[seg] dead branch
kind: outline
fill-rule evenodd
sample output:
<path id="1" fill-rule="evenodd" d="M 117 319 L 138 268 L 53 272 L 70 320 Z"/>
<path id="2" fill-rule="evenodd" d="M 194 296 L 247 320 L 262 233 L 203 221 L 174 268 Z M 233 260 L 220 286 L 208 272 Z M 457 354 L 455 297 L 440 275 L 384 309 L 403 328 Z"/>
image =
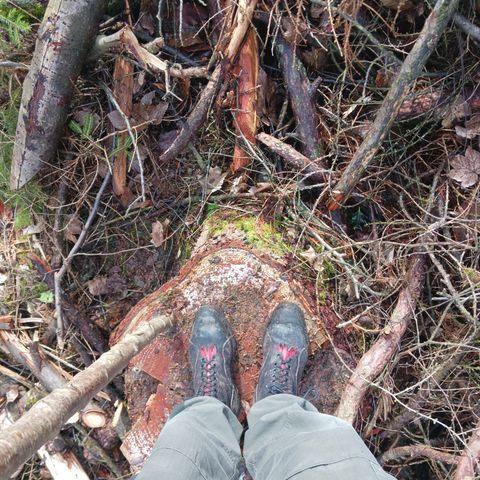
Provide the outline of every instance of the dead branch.
<path id="1" fill-rule="evenodd" d="M 421 457 L 428 458 L 428 459 L 452 465 L 456 465 L 461 460 L 459 456 L 435 449 L 427 445 L 418 444 L 416 445 L 411 445 L 393 448 L 384 453 L 380 458 L 380 464 L 386 464 L 401 461 L 402 465 L 406 461 L 412 460 Z"/>
<path id="2" fill-rule="evenodd" d="M 140 64 L 144 68 L 156 74 L 161 73 L 166 75 L 168 81 L 168 76 L 183 78 L 204 78 L 208 77 L 208 70 L 204 67 L 196 67 L 182 68 L 169 66 L 168 63 L 160 59 L 145 48 L 141 46 L 137 38 L 133 32 L 129 27 L 124 27 L 120 32 L 119 38 L 121 43 L 127 50 Z"/>
<path id="3" fill-rule="evenodd" d="M 257 0 L 239 0 L 236 4 L 236 10 L 235 15 L 232 16 L 232 29 L 228 41 L 228 45 L 224 53 L 225 59 L 230 66 L 234 65 L 235 58 L 243 42 L 248 29 L 250 27 L 254 11 L 257 4 Z"/>
<path id="4" fill-rule="evenodd" d="M 188 145 L 192 136 L 195 134 L 204 122 L 212 102 L 220 87 L 220 80 L 222 76 L 222 68 L 219 64 L 212 74 L 208 83 L 201 93 L 200 98 L 182 127 L 179 133 L 172 143 L 159 158 L 159 162 L 168 162 L 176 158 Z"/>
<path id="5" fill-rule="evenodd" d="M 54 283 L 55 303 L 57 326 L 57 335 L 60 346 L 63 344 L 63 337 L 62 302 L 61 300 L 62 294 L 61 282 L 63 277 L 70 265 L 74 257 L 78 251 L 83 245 L 90 227 L 95 219 L 102 195 L 110 181 L 111 177 L 110 170 L 105 177 L 95 199 L 92 209 L 75 244 L 66 258 L 65 258 L 61 267 L 54 275 Z"/>
<path id="6" fill-rule="evenodd" d="M 58 366 L 53 364 L 47 357 L 39 345 L 31 343 L 27 336 L 24 334 L 19 337 L 12 333 L 7 331 L 0 331 L 0 342 L 13 358 L 17 362 L 23 365 L 31 371 L 33 375 L 37 378 L 45 389 L 50 392 L 58 388 L 64 387 L 67 383 L 66 374 Z M 90 401 L 82 411 L 80 415 L 83 422 L 90 428 L 98 428 L 103 427 L 106 423 L 106 415 L 102 408 L 95 402 Z M 26 347 L 30 344 L 30 348 Z"/>
<path id="7" fill-rule="evenodd" d="M 455 25 L 459 28 L 465 33 L 475 39 L 475 40 L 480 41 L 480 28 L 474 24 L 465 17 L 459 13 L 454 14 L 454 21 Z"/>
<path id="8" fill-rule="evenodd" d="M 113 78 L 113 88 L 114 92 L 111 96 L 117 103 L 117 110 L 126 121 L 128 132 L 119 132 L 117 138 L 118 142 L 123 145 L 131 131 L 131 127 L 128 120 L 132 114 L 134 81 L 133 75 L 134 69 L 133 65 L 122 57 L 118 57 L 115 62 Z M 114 192 L 119 198 L 123 206 L 127 207 L 133 196 L 127 186 L 127 152 L 125 148 L 117 149 L 117 152 L 113 164 L 112 181 L 112 185 Z M 135 136 L 133 136 L 132 141 L 135 148 L 136 155 L 138 150 Z"/>
<path id="9" fill-rule="evenodd" d="M 463 452 L 456 471 L 455 474 L 454 480 L 474 480 L 476 478 L 476 472 L 480 474 L 480 420 L 476 425 L 469 441 Z"/>
<path id="10" fill-rule="evenodd" d="M 17 190 L 36 175 L 45 164 L 53 160 L 63 129 L 75 83 L 97 31 L 99 22 L 106 2 L 93 2 L 86 0 L 67 2 L 60 0 L 50 0 L 42 23 L 39 30 L 34 54 L 27 77 L 24 82 L 13 153 L 10 180 L 10 187 Z"/>
<path id="11" fill-rule="evenodd" d="M 387 95 L 384 100 L 366 137 L 355 153 L 337 184 L 333 188 L 332 193 L 333 197 L 328 203 L 328 209 L 333 210 L 339 208 L 342 202 L 348 197 L 367 169 L 384 140 L 396 118 L 408 89 L 420 74 L 427 60 L 438 42 L 440 36 L 447 26 L 458 5 L 458 0 L 438 0 L 434 8 L 427 19 L 423 28 L 414 46 L 407 56 Z"/>
<path id="12" fill-rule="evenodd" d="M 143 323 L 130 333 L 126 334 L 119 342 L 89 367 L 75 376 L 66 386 L 57 389 L 38 402 L 24 415 L 10 427 L 0 433 L 0 478 L 8 478 L 44 444 L 55 436 L 63 425 L 78 411 L 82 410 L 94 396 L 125 368 L 130 360 L 137 354 L 162 331 L 173 324 L 171 317 L 163 315 L 157 315 L 147 322 Z"/>
<path id="13" fill-rule="evenodd" d="M 266 133 L 259 133 L 256 138 L 273 152 L 280 156 L 290 166 L 304 174 L 308 175 L 308 177 L 317 182 L 324 182 L 326 177 L 327 171 L 318 166 L 316 162 L 311 160 L 286 143 Z"/>
<path id="14" fill-rule="evenodd" d="M 37 454 L 43 462 L 50 473 L 53 480 L 63 480 L 67 479 L 72 480 L 89 480 L 90 477 L 88 476 L 77 458 L 72 451 L 59 452 L 55 450 L 51 444 L 40 447 Z"/>
<path id="15" fill-rule="evenodd" d="M 404 334 L 414 315 L 416 303 L 418 299 L 423 285 L 425 265 L 425 254 L 417 253 L 411 257 L 404 287 L 400 293 L 394 311 L 379 337 L 368 351 L 361 358 L 342 395 L 336 414 L 340 418 L 351 423 L 355 420 L 360 405 L 370 385 L 386 367 L 397 350 Z"/>
<path id="16" fill-rule="evenodd" d="M 315 108 L 308 78 L 304 67 L 296 54 L 294 49 L 284 38 L 279 35 L 276 41 L 276 48 L 281 65 L 283 75 L 289 96 L 290 101 L 297 123 L 297 129 L 299 138 L 302 143 L 302 150 L 304 154 L 312 160 L 316 159 L 321 169 L 326 167 L 320 158 L 323 154 L 318 131 L 318 115 Z"/>
<path id="17" fill-rule="evenodd" d="M 66 322 L 66 326 L 71 325 L 80 333 L 89 344 L 93 350 L 101 354 L 105 352 L 107 345 L 106 341 L 99 329 L 95 324 L 90 321 L 83 311 L 62 288 L 60 297 L 62 313 Z M 31 254 L 29 258 L 40 275 L 42 279 L 42 281 L 46 283 L 50 290 L 55 291 L 54 271 L 41 259 L 35 255 Z M 91 364 L 90 356 L 85 357 L 83 351 L 79 352 L 86 366 Z"/>

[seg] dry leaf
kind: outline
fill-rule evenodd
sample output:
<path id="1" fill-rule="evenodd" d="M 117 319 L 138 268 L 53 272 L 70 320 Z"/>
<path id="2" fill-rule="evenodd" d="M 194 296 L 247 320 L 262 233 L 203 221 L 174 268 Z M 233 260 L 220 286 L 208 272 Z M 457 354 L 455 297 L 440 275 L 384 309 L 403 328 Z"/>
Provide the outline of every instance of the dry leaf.
<path id="1" fill-rule="evenodd" d="M 469 120 L 465 122 L 465 127 L 455 126 L 456 134 L 460 137 L 468 139 L 472 139 L 479 135 L 480 135 L 480 116 L 476 115 Z"/>
<path id="2" fill-rule="evenodd" d="M 77 236 L 81 233 L 83 226 L 83 222 L 78 215 L 78 214 L 69 215 L 69 219 L 65 231 L 65 238 L 73 243 L 77 242 Z"/>
<path id="3" fill-rule="evenodd" d="M 152 105 L 140 103 L 134 103 L 132 110 L 132 115 L 129 119 L 130 126 L 137 129 L 137 131 L 144 129 L 150 124 L 157 125 L 161 122 L 168 107 L 167 102 L 162 102 L 157 105 Z M 116 130 L 122 131 L 127 129 L 127 126 L 123 116 L 119 111 L 115 110 L 107 115 L 111 123 Z"/>
<path id="4" fill-rule="evenodd" d="M 477 184 L 480 173 L 480 153 L 474 150 L 469 146 L 466 151 L 465 156 L 459 155 L 456 156 L 451 163 L 452 168 L 448 175 L 451 178 L 459 182 L 464 189 Z"/>
<path id="5" fill-rule="evenodd" d="M 209 169 L 208 175 L 206 177 L 202 177 L 202 185 L 206 194 L 212 193 L 221 189 L 221 188 L 228 172 L 222 173 L 220 167 L 214 167 Z"/>
<path id="6" fill-rule="evenodd" d="M 119 273 L 115 273 L 110 276 L 98 276 L 87 282 L 87 286 L 91 295 L 97 296 L 106 294 L 111 295 L 121 293 L 124 297 L 127 292 L 126 283 Z"/>
<path id="7" fill-rule="evenodd" d="M 167 231 L 169 223 L 170 223 L 168 219 L 165 219 L 163 222 L 157 221 L 152 224 L 151 241 L 155 247 L 161 247 L 165 241 Z"/>

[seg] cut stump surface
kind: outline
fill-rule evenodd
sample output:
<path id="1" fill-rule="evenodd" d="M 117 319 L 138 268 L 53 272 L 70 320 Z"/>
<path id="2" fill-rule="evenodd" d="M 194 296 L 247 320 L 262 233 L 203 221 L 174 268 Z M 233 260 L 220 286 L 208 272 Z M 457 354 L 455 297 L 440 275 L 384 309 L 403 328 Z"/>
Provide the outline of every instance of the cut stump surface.
<path id="1" fill-rule="evenodd" d="M 304 283 L 290 277 L 285 261 L 273 255 L 265 248 L 258 249 L 243 243 L 234 228 L 229 232 L 224 232 L 196 246 L 193 255 L 176 277 L 148 296 L 133 308 L 114 333 L 110 342 L 114 343 L 126 332 L 142 321 L 147 321 L 162 312 L 169 311 L 176 317 L 176 324 L 171 331 L 155 340 L 133 359 L 126 374 L 127 398 L 133 426 L 125 438 L 122 450 L 134 470 L 141 468 L 170 413 L 176 405 L 192 395 L 188 357 L 189 336 L 196 311 L 203 304 L 213 304 L 221 307 L 230 323 L 238 343 L 238 361 L 235 368 L 235 380 L 241 394 L 244 408 L 248 409 L 251 404 L 261 364 L 263 335 L 271 313 L 280 302 L 293 301 L 300 305 L 305 314 L 310 337 L 310 352 L 313 356 L 325 342 L 326 338 L 322 320 L 316 313 L 315 303 L 308 293 Z"/>

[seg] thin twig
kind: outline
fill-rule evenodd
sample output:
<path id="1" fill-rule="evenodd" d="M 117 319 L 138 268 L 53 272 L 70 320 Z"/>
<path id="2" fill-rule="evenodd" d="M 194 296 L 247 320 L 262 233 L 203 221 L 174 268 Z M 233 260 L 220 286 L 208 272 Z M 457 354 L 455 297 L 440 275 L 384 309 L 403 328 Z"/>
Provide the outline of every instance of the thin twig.
<path id="1" fill-rule="evenodd" d="M 96 214 L 100 204 L 101 198 L 111 178 L 111 172 L 109 171 L 106 175 L 97 194 L 91 211 L 76 242 L 66 258 L 64 260 L 60 269 L 54 274 L 55 298 L 56 324 L 57 337 L 59 347 L 63 348 L 64 341 L 63 336 L 63 322 L 61 300 L 62 291 L 61 282 L 63 277 L 70 265 L 75 255 L 83 245 L 89 230 L 96 216 Z"/>

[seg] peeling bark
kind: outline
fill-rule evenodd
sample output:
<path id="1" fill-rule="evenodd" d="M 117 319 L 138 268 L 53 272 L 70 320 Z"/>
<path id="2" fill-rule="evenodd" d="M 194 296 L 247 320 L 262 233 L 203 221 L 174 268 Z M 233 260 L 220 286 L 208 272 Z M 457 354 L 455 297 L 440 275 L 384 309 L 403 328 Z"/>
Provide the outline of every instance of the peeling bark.
<path id="1" fill-rule="evenodd" d="M 234 73 L 237 77 L 237 109 L 234 113 L 234 123 L 238 137 L 236 141 L 231 169 L 234 173 L 247 167 L 250 163 L 251 159 L 251 155 L 242 147 L 242 143 L 246 141 L 254 145 L 256 143 L 257 119 L 256 107 L 257 101 L 257 85 L 259 70 L 258 47 L 256 37 L 256 32 L 252 27 L 247 34 L 245 41 L 240 50 L 237 66 L 235 66 Z"/>
<path id="2" fill-rule="evenodd" d="M 39 30 L 34 54 L 28 74 L 24 82 L 12 160 L 10 183 L 11 189 L 18 189 L 31 179 L 47 164 L 53 161 L 59 141 L 62 135 L 75 82 L 80 72 L 81 67 L 95 38 L 101 16 L 106 2 L 91 0 L 51 0 Z"/>

